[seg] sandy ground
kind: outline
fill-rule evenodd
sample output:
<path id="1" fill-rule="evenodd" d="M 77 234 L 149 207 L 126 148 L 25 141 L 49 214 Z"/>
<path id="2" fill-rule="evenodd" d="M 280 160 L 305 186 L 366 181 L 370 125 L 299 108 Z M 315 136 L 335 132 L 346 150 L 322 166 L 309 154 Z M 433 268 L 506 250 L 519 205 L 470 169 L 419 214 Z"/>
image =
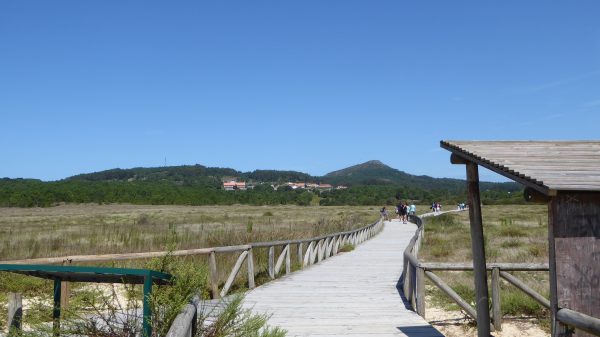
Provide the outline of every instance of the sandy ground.
<path id="1" fill-rule="evenodd" d="M 477 337 L 477 332 L 476 327 L 470 318 L 464 313 L 460 311 L 448 311 L 430 305 L 431 301 L 427 298 L 426 303 L 426 320 L 430 322 L 434 327 L 448 337 Z M 502 331 L 491 332 L 493 337 L 519 337 L 523 336 L 536 337 L 543 337 L 550 336 L 550 333 L 543 330 L 535 324 L 535 319 L 524 318 L 504 317 L 502 324 Z"/>

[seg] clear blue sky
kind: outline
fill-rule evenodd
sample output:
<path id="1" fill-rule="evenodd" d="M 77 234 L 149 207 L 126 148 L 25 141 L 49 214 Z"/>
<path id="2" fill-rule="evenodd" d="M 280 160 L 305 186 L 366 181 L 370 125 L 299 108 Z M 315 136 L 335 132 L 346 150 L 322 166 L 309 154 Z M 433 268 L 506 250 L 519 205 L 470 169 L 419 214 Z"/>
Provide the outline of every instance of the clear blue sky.
<path id="1" fill-rule="evenodd" d="M 188 164 L 229 167 L 244 171 L 265 168 L 298 170 L 317 175 L 375 158 L 406 172 L 441 177 L 464 177 L 464 168 L 449 164 L 449 153 L 439 148 L 440 139 L 599 139 L 600 129 L 600 1 L 530 1 L 463 2 L 457 1 L 274 1 L 0 1 L 0 177 L 28 177 L 53 180 L 80 173 L 119 167 L 158 166 Z M 500 177 L 485 173 L 483 178 L 496 180 Z"/>

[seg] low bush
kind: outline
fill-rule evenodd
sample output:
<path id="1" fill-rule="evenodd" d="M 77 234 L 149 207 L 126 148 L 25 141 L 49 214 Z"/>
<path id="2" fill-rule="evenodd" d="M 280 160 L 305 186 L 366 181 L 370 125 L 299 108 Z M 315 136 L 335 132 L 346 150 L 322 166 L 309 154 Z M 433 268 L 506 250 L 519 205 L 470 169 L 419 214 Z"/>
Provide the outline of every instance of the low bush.
<path id="1" fill-rule="evenodd" d="M 347 252 L 351 251 L 355 249 L 355 246 L 351 244 L 347 243 L 340 247 L 338 251 L 341 252 Z"/>

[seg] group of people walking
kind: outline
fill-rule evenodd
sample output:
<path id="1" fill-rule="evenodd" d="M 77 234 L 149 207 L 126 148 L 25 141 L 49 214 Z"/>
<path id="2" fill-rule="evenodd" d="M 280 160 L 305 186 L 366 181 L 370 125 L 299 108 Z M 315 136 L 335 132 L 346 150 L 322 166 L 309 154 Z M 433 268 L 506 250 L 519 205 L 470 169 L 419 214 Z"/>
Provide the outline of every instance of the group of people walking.
<path id="1" fill-rule="evenodd" d="M 439 202 L 435 201 L 436 202 L 433 202 L 430 208 L 431 208 L 432 212 L 437 213 L 441 211 L 442 210 L 442 206 Z"/>
<path id="2" fill-rule="evenodd" d="M 399 220 L 404 223 L 408 222 L 409 215 L 416 215 L 416 206 L 413 204 L 408 205 L 408 203 L 402 200 L 395 208 L 395 212 Z M 435 213 L 439 213 L 442 209 L 442 205 L 436 201 L 431 204 L 430 209 Z M 380 215 L 384 220 L 389 221 L 389 216 L 385 206 L 380 209 Z M 465 203 L 460 203 L 456 206 L 459 210 L 463 210 L 467 207 Z"/>
<path id="3" fill-rule="evenodd" d="M 408 205 L 407 202 L 403 201 L 396 206 L 395 211 L 396 214 L 398 219 L 404 223 L 408 223 L 408 216 L 411 215 L 416 215 L 416 206 L 413 204 Z M 387 211 L 385 205 L 380 211 L 381 215 L 385 220 L 389 220 Z"/>

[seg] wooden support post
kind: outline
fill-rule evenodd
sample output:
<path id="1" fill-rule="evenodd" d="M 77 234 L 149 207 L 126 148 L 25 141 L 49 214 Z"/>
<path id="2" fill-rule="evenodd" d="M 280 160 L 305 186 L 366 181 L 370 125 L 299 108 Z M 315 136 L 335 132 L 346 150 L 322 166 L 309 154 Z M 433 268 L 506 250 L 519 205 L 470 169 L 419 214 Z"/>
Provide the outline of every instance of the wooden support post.
<path id="1" fill-rule="evenodd" d="M 423 268 L 417 267 L 416 272 L 416 310 L 419 315 L 424 318 L 425 316 L 425 277 Z"/>
<path id="2" fill-rule="evenodd" d="M 324 240 L 322 239 L 323 240 L 319 240 L 317 244 L 317 262 L 319 262 L 323 260 L 324 258 L 324 250 L 323 248 L 324 244 Z"/>
<path id="3" fill-rule="evenodd" d="M 145 337 L 149 336 L 150 337 L 152 336 L 151 309 L 150 302 L 153 282 L 150 272 L 147 272 L 147 274 L 144 278 L 143 289 L 143 336 Z"/>
<path id="4" fill-rule="evenodd" d="M 551 305 L 550 311 L 551 317 L 551 337 L 561 337 L 567 335 L 568 330 L 566 326 L 561 324 L 557 319 L 557 313 L 559 309 L 558 304 L 556 272 L 556 259 L 554 233 L 554 222 L 552 202 L 548 202 L 548 220 L 549 264 L 550 301 Z"/>
<path id="5" fill-rule="evenodd" d="M 275 278 L 274 263 L 275 263 L 274 258 L 275 253 L 274 252 L 274 246 L 270 246 L 268 252 L 268 273 L 270 278 L 273 279 Z"/>
<path id="6" fill-rule="evenodd" d="M 567 309 L 591 317 L 600 318 L 600 192 L 581 192 L 559 191 L 551 200 L 549 204 L 549 259 L 551 290 L 551 311 L 553 315 L 553 336 L 571 336 L 572 330 L 556 319 L 558 312 Z M 585 337 L 594 335 L 576 328 L 574 336 Z"/>
<path id="7" fill-rule="evenodd" d="M 319 261 L 317 261 L 319 249 L 319 242 L 317 241 L 313 241 L 310 243 L 314 244 L 310 254 L 310 265 L 317 263 Z"/>
<path id="8" fill-rule="evenodd" d="M 322 248 L 323 254 L 323 259 L 327 259 L 328 258 L 328 254 L 327 253 L 330 241 L 330 238 L 325 238 L 327 239 L 324 239 Z"/>
<path id="9" fill-rule="evenodd" d="M 9 330 L 9 336 L 12 330 L 17 332 L 22 329 L 22 318 L 23 314 L 22 301 L 22 295 L 19 293 L 8 293 L 8 318 L 7 323 Z"/>
<path id="10" fill-rule="evenodd" d="M 474 274 L 476 294 L 477 327 L 478 333 L 478 337 L 490 337 L 490 325 L 489 304 L 486 263 L 485 255 L 483 230 L 479 187 L 478 164 L 469 161 L 466 165 L 467 179 L 468 199 L 471 233 Z"/>
<path id="11" fill-rule="evenodd" d="M 337 255 L 338 253 L 341 237 L 342 236 L 336 236 L 334 240 L 334 243 L 332 251 L 332 255 Z"/>
<path id="12" fill-rule="evenodd" d="M 54 279 L 53 306 L 53 336 L 59 336 L 60 332 L 60 318 L 61 310 L 60 306 L 61 300 L 61 279 Z"/>
<path id="13" fill-rule="evenodd" d="M 214 251 L 210 253 L 209 258 L 209 267 L 211 286 L 211 290 L 213 299 L 217 299 L 220 298 L 219 290 L 218 285 L 218 278 L 216 260 L 216 254 Z"/>
<path id="14" fill-rule="evenodd" d="M 223 287 L 220 293 L 220 297 L 225 297 L 234 281 L 244 261 L 248 256 L 249 254 L 249 250 L 247 250 L 242 252 L 238 258 Z"/>
<path id="15" fill-rule="evenodd" d="M 492 288 L 492 318 L 494 327 L 496 331 L 501 331 L 502 319 L 501 305 L 500 298 L 500 272 L 498 267 L 492 269 L 492 278 L 491 282 Z"/>
<path id="16" fill-rule="evenodd" d="M 70 291 L 70 283 L 66 281 L 62 281 L 61 284 L 61 307 L 63 310 L 67 308 L 69 303 Z"/>
<path id="17" fill-rule="evenodd" d="M 61 284 L 61 306 L 62 310 L 64 310 L 68 307 L 70 294 L 70 283 L 66 281 L 62 281 Z M 62 265 L 69 265 L 71 264 L 71 260 L 65 260 Z"/>
<path id="18" fill-rule="evenodd" d="M 300 270 L 301 269 L 303 268 L 303 243 L 301 242 L 297 244 L 297 258 Z"/>
<path id="19" fill-rule="evenodd" d="M 308 244 L 306 252 L 304 254 L 302 265 L 303 267 L 311 264 L 314 241 L 312 241 Z"/>
<path id="20" fill-rule="evenodd" d="M 251 289 L 255 288 L 254 270 L 253 255 L 253 251 L 251 247 L 250 249 L 248 249 L 247 263 L 248 281 L 248 288 Z"/>

